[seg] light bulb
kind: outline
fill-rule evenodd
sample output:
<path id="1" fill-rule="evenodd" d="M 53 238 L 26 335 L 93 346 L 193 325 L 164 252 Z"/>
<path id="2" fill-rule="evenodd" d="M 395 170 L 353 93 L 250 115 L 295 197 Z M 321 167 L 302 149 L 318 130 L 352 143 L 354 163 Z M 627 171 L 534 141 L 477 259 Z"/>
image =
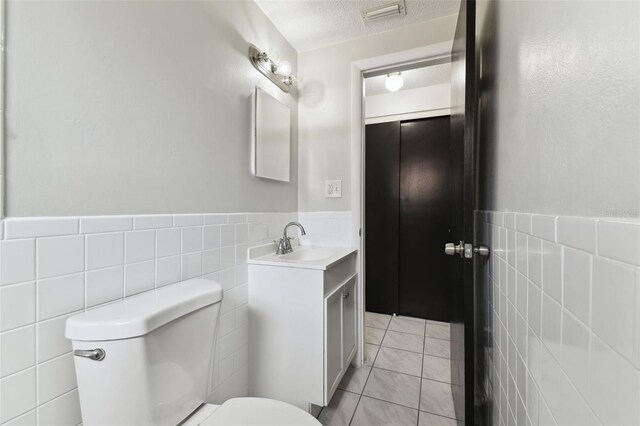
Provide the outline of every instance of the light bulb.
<path id="1" fill-rule="evenodd" d="M 284 60 L 278 63 L 276 67 L 276 73 L 282 76 L 286 77 L 290 76 L 292 72 L 292 67 L 291 65 L 288 61 Z"/>
<path id="2" fill-rule="evenodd" d="M 400 73 L 395 73 L 393 74 L 389 74 L 385 82 L 385 88 L 391 92 L 395 92 L 399 90 L 403 87 L 403 79 Z"/>

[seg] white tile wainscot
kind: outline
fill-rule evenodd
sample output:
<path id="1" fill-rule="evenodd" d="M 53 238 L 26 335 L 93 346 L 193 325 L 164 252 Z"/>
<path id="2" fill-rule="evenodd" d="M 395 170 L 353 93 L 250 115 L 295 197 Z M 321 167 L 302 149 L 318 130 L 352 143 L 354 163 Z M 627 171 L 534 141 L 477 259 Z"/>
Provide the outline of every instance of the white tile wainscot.
<path id="1" fill-rule="evenodd" d="M 65 321 L 70 315 L 187 278 L 202 277 L 220 282 L 225 287 L 214 376 L 212 402 L 220 402 L 234 396 L 247 395 L 248 330 L 247 291 L 247 247 L 277 238 L 287 222 L 298 219 L 297 213 L 232 213 L 215 214 L 67 217 L 43 218 L 10 218 L 3 221 L 4 238 L 0 243 L 0 424 L 37 424 L 76 425 L 81 422 L 78 394 L 70 342 L 64 337 Z"/>
<path id="2" fill-rule="evenodd" d="M 354 232 L 353 227 L 353 213 L 350 211 L 321 211 L 317 212 L 299 212 L 299 221 L 305 228 L 307 235 L 301 238 L 301 245 L 329 247 L 351 247 L 355 245 L 352 240 Z"/>
<path id="3" fill-rule="evenodd" d="M 486 263 L 485 284 L 487 298 L 485 305 L 491 330 L 488 362 L 489 390 L 493 396 L 493 421 L 494 425 L 640 424 L 640 275 L 640 220 L 628 219 L 554 216 L 504 212 L 480 212 L 481 242 L 492 248 L 492 254 Z"/>

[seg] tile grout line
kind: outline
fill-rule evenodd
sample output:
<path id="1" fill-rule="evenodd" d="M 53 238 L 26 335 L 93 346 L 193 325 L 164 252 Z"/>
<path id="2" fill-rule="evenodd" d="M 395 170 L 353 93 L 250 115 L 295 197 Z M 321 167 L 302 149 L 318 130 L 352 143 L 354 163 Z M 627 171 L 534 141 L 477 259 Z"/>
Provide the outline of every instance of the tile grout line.
<path id="1" fill-rule="evenodd" d="M 459 421 L 459 419 L 452 417 L 447 416 L 439 413 L 435 413 L 430 411 L 424 410 L 419 410 L 419 412 L 422 412 L 430 414 L 434 416 L 441 417 L 447 419 L 453 420 L 455 421 Z M 521 425 L 516 425 L 519 426 Z"/>
<path id="2" fill-rule="evenodd" d="M 38 354 L 39 350 L 38 339 L 39 335 L 38 330 L 38 325 L 40 318 L 40 305 L 41 301 L 39 295 L 39 270 L 38 266 L 40 258 L 39 259 L 38 241 L 34 239 L 34 246 L 35 252 L 34 256 L 35 276 L 36 280 L 34 281 L 35 301 L 34 326 L 34 348 L 35 352 L 34 357 L 35 393 L 35 407 L 33 407 L 36 424 L 40 424 L 40 410 L 38 410 L 39 404 L 39 392 L 40 380 L 38 372 Z M 83 312 L 86 305 L 86 281 L 83 275 L 83 290 L 85 293 L 83 302 Z M 22 413 L 19 415 L 23 415 L 26 413 Z"/>
<path id="3" fill-rule="evenodd" d="M 382 348 L 387 348 L 404 351 L 411 353 L 420 353 L 398 348 L 383 346 L 383 342 L 388 332 L 393 330 L 389 329 L 392 319 L 390 319 L 379 345 L 375 345 L 377 349 L 376 355 L 372 363 L 371 368 L 361 392 L 349 424 L 353 422 L 355 414 L 364 395 L 364 391 L 374 368 L 398 374 L 402 374 L 414 377 L 418 377 L 420 380 L 420 384 L 418 396 L 418 407 L 416 408 L 408 406 L 376 397 L 367 395 L 367 397 L 383 402 L 400 406 L 409 409 L 417 411 L 417 417 L 416 422 L 419 422 L 421 407 L 421 394 L 422 384 L 424 380 L 428 380 L 439 383 L 452 384 L 449 382 L 443 382 L 438 380 L 428 379 L 422 377 L 424 369 L 424 359 L 427 355 L 425 349 L 426 337 L 431 337 L 426 335 L 427 323 L 425 320 L 422 338 L 423 336 L 422 357 L 421 371 L 419 376 L 416 376 L 409 374 L 375 366 L 375 363 Z M 436 416 L 455 420 L 453 418 L 436 413 L 432 413 L 428 411 L 422 411 Z M 428 355 L 437 358 L 450 360 L 450 358 L 437 356 L 438 355 Z M 399 333 L 418 336 L 416 334 L 410 333 L 396 332 Z M 450 339 L 442 339 L 436 338 L 436 339 L 450 342 Z M 383 329 L 372 327 L 381 330 Z"/>
<path id="4" fill-rule="evenodd" d="M 404 408 L 416 411 L 420 411 L 416 408 L 401 404 L 398 403 L 385 400 L 378 397 L 371 396 L 367 395 L 361 395 L 370 399 L 372 399 L 389 404 L 398 406 Z M 444 417 L 446 416 L 442 416 L 440 417 Z M 430 413 L 433 414 L 435 413 Z"/>
<path id="5" fill-rule="evenodd" d="M 423 371 L 423 364 L 421 364 L 421 372 L 418 374 L 413 374 L 388 368 L 377 366 L 374 368 L 395 373 L 408 376 L 422 378 L 432 381 L 451 384 L 451 381 L 448 382 L 446 381 L 435 379 L 429 377 L 425 377 L 422 375 Z M 417 352 L 409 351 L 401 349 L 379 346 L 379 352 L 383 348 L 402 352 L 406 352 L 413 355 L 422 355 L 422 361 L 424 361 L 424 357 L 428 356 L 444 360 L 450 361 L 450 358 L 444 357 L 440 357 L 427 354 L 422 354 Z"/>
<path id="6" fill-rule="evenodd" d="M 420 411 L 425 412 L 436 416 L 454 420 L 456 419 L 446 416 L 440 414 L 434 413 L 424 410 L 420 410 L 420 398 L 418 404 L 418 408 L 408 406 L 394 402 L 389 401 L 376 397 L 367 395 L 368 398 L 374 399 L 383 402 L 400 406 L 409 409 L 417 411 L 417 422 L 419 422 Z M 436 382 L 450 384 L 450 383 L 429 379 L 426 379 L 420 376 L 416 376 L 410 375 L 410 376 L 416 377 L 420 378 L 421 382 L 419 397 L 419 399 L 421 394 L 422 380 L 430 380 Z M 375 368 L 396 373 L 409 375 L 408 374 L 386 369 L 372 366 L 372 370 Z M 445 359 L 449 359 L 451 358 L 438 357 Z M 379 349 L 383 348 L 380 344 Z M 423 356 L 425 355 L 423 348 Z M 425 331 L 426 329 L 426 322 L 425 324 Z M 410 333 L 404 333 L 407 334 L 412 334 Z M 406 352 L 411 352 L 410 350 Z"/>
<path id="7" fill-rule="evenodd" d="M 425 355 L 424 353 L 426 341 L 426 326 L 427 324 L 425 320 L 424 330 L 423 341 L 422 362 L 420 370 L 420 383 L 418 397 L 418 410 L 416 422 L 416 426 L 419 426 L 420 417 L 420 413 L 421 399 L 423 379 L 422 377 L 424 373 L 424 361 Z"/>
<path id="8" fill-rule="evenodd" d="M 376 355 L 372 363 L 371 368 L 360 393 L 359 397 L 354 410 L 348 424 L 349 426 L 352 423 L 362 398 L 365 389 L 371 374 L 372 374 L 374 366 L 382 346 L 383 341 L 388 329 L 391 322 L 390 318 L 388 323 L 379 345 L 377 350 Z"/>

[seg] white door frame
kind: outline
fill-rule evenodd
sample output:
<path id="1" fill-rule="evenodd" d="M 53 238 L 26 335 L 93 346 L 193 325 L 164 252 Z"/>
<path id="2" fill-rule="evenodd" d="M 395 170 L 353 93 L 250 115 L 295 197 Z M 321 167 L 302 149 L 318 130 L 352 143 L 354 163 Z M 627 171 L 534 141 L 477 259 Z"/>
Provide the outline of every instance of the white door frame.
<path id="1" fill-rule="evenodd" d="M 358 298 L 358 354 L 354 361 L 357 367 L 364 364 L 364 323 L 365 301 L 365 287 L 364 230 L 365 226 L 364 217 L 364 124 L 364 73 L 378 69 L 389 68 L 412 62 L 439 58 L 451 54 L 453 40 L 418 48 L 352 62 L 350 68 L 351 114 L 350 122 L 351 164 L 351 183 L 352 241 L 352 245 L 358 248 L 357 272 L 359 277 L 357 294 Z"/>

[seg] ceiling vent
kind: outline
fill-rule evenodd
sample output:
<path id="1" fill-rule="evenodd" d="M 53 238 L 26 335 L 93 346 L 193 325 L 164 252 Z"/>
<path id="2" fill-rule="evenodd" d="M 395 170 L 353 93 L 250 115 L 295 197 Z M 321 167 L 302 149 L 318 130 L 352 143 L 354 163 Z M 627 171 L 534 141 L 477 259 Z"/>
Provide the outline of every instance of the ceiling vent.
<path id="1" fill-rule="evenodd" d="M 362 11 L 362 16 L 365 21 L 372 21 L 384 18 L 401 15 L 406 15 L 405 0 L 397 0 L 395 1 L 386 3 L 370 8 L 366 9 Z"/>

